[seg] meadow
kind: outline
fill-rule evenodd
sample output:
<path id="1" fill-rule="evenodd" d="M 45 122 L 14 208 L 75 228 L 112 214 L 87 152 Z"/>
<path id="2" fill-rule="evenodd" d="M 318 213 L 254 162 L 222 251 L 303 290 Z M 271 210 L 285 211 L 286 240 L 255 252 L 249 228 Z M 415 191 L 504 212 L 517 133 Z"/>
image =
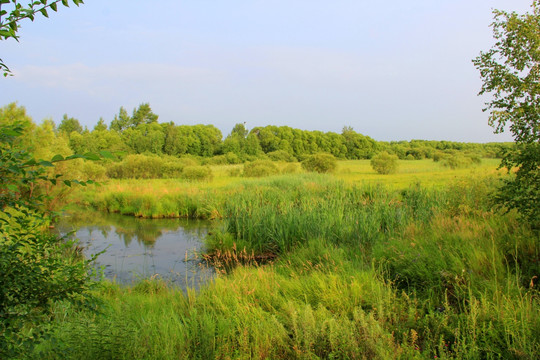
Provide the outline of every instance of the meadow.
<path id="1" fill-rule="evenodd" d="M 214 179 L 205 183 L 171 180 L 112 180 L 73 196 L 83 205 L 102 210 L 149 217 L 173 216 L 214 219 L 217 228 L 206 240 L 206 256 L 222 274 L 201 289 L 184 292 L 156 278 L 143 280 L 129 288 L 103 281 L 96 293 L 100 303 L 99 312 L 82 311 L 66 303 L 56 303 L 50 338 L 35 348 L 32 356 L 42 359 L 420 359 L 535 359 L 539 352 L 540 318 L 538 302 L 539 235 L 518 219 L 517 213 L 497 210 L 491 200 L 499 177 L 496 162 L 486 161 L 474 168 L 450 170 L 430 161 L 403 161 L 397 175 L 376 175 L 364 161 L 343 161 L 334 175 L 296 173 L 255 179 L 230 176 L 231 166 L 213 167 Z"/>

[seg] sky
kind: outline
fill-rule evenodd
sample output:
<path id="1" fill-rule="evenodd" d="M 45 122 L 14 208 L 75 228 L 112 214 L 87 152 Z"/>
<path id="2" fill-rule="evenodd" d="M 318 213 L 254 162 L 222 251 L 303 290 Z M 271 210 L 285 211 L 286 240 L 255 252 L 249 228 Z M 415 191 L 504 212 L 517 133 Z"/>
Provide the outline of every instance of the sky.
<path id="1" fill-rule="evenodd" d="M 179 125 L 214 124 L 226 137 L 236 123 L 246 123 L 246 127 L 273 125 L 341 133 L 345 125 L 380 142 L 417 139 L 473 142 L 512 141 L 510 133 L 494 134 L 482 109 L 489 97 L 477 97 L 482 81 L 471 60 L 494 44 L 490 25 L 493 19 L 492 8 L 523 13 L 530 10 L 531 0 L 325 0 L 163 0 L 157 1 L 127 0 L 86 0 L 84 6 L 58 7 L 58 12 L 22 23 L 19 42 L 12 40 L 0 41 L 0 58 L 10 67 L 14 76 L 0 79 L 0 107 L 17 101 L 37 123 L 48 117 L 59 123 L 65 113 L 91 130 L 101 117 L 109 124 L 122 106 L 130 112 L 141 103 L 149 103 L 161 122 L 173 122 Z"/>

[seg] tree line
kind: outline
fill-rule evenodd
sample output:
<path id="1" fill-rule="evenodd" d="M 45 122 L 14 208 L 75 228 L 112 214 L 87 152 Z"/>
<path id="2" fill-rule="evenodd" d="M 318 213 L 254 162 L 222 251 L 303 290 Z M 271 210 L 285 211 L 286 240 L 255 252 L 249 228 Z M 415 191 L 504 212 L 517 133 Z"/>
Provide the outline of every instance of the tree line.
<path id="1" fill-rule="evenodd" d="M 159 123 L 159 115 L 154 113 L 148 103 L 141 104 L 129 114 L 125 108 L 121 107 L 118 114 L 108 124 L 101 118 L 91 130 L 82 126 L 77 119 L 65 115 L 57 126 L 52 120 L 46 120 L 40 125 L 36 125 L 23 107 L 12 102 L 0 109 L 0 123 L 24 122 L 28 132 L 34 133 L 26 140 L 38 143 L 46 139 L 46 148 L 55 145 L 57 151 L 68 148 L 74 153 L 83 154 L 88 152 L 97 153 L 104 150 L 116 153 L 129 154 L 138 154 L 179 157 L 188 156 L 207 158 L 217 157 L 228 163 L 238 163 L 267 157 L 272 160 L 293 161 L 300 161 L 313 154 L 320 153 L 328 153 L 339 159 L 369 159 L 381 152 L 393 153 L 400 159 L 412 159 L 436 158 L 439 153 L 456 151 L 474 154 L 478 157 L 501 157 L 504 152 L 511 147 L 511 143 L 464 143 L 460 142 L 417 140 L 384 142 L 356 132 L 352 127 L 344 127 L 341 133 L 303 130 L 285 126 L 273 126 L 255 127 L 248 131 L 243 123 L 236 124 L 228 135 L 224 138 L 222 132 L 213 125 L 177 125 L 172 122 Z M 43 150 L 43 145 L 38 147 Z"/>

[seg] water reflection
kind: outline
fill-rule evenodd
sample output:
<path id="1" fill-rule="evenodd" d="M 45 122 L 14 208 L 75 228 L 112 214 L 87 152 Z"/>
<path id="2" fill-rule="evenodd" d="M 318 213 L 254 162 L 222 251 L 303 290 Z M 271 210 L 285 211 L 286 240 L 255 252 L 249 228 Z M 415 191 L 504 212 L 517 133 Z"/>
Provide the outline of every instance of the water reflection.
<path id="1" fill-rule="evenodd" d="M 214 271 L 197 257 L 197 253 L 202 250 L 202 240 L 211 226 L 210 222 L 184 219 L 143 219 L 115 214 L 92 212 L 78 212 L 64 215 L 55 230 L 62 235 L 74 232 L 73 236 L 79 239 L 80 245 L 84 247 L 85 254 L 89 255 L 105 251 L 98 257 L 97 265 L 102 266 L 106 277 L 122 283 L 130 283 L 138 279 L 158 275 L 184 288 L 188 286 L 195 287 L 213 276 Z"/>

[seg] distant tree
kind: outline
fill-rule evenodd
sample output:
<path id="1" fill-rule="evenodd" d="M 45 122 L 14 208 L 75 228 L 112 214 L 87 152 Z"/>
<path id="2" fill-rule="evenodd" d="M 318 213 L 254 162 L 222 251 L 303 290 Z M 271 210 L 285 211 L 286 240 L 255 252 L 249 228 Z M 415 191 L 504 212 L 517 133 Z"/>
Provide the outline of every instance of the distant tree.
<path id="1" fill-rule="evenodd" d="M 148 103 L 142 103 L 138 108 L 134 110 L 131 119 L 131 126 L 135 127 L 142 124 L 149 124 L 157 122 L 159 116 L 153 113 L 151 108 Z"/>
<path id="2" fill-rule="evenodd" d="M 389 174 L 397 172 L 398 162 L 398 158 L 396 155 L 390 154 L 386 152 L 382 152 L 374 156 L 371 160 L 371 166 L 377 173 L 382 174 Z"/>
<path id="3" fill-rule="evenodd" d="M 37 15 L 48 17 L 48 9 L 52 10 L 56 12 L 59 4 L 69 7 L 69 0 L 55 0 L 51 1 L 47 0 L 33 1 L 26 5 L 23 5 L 21 1 L 15 0 L 0 0 L 0 40 L 6 40 L 10 38 L 14 39 L 18 41 L 18 37 L 17 33 L 20 27 L 20 22 L 25 19 L 29 19 L 33 21 Z M 10 75 L 11 73 L 7 65 L 0 58 L 0 71 L 2 71 L 4 76 Z M 78 6 L 84 2 L 81 0 L 72 0 L 72 3 Z"/>
<path id="4" fill-rule="evenodd" d="M 508 129 L 513 136 L 516 146 L 514 150 L 506 153 L 501 164 L 508 169 L 517 168 L 514 179 L 506 181 L 501 190 L 499 199 L 507 208 L 516 209 L 522 214 L 535 226 L 540 227 L 540 60 L 540 2 L 536 0 L 532 4 L 532 12 L 521 15 L 498 10 L 494 10 L 493 35 L 496 41 L 492 48 L 486 52 L 482 52 L 472 61 L 480 72 L 483 82 L 479 95 L 490 94 L 490 99 L 483 111 L 490 111 L 489 124 L 495 129 L 495 133 L 502 133 Z"/>
<path id="5" fill-rule="evenodd" d="M 124 107 L 120 107 L 119 114 L 115 116 L 113 120 L 111 122 L 110 129 L 118 132 L 122 132 L 130 126 L 131 122 L 131 118 Z"/>
<path id="6" fill-rule="evenodd" d="M 94 131 L 105 131 L 107 130 L 107 126 L 104 121 L 103 118 L 100 118 L 100 119 L 96 125 L 95 124 Z"/>
<path id="7" fill-rule="evenodd" d="M 63 133 L 68 135 L 75 131 L 76 132 L 80 134 L 82 133 L 83 129 L 83 128 L 77 119 L 70 117 L 69 118 L 67 114 L 65 114 L 64 113 L 62 122 L 60 124 L 57 129 L 61 133 Z"/>
<path id="8" fill-rule="evenodd" d="M 248 134 L 248 132 L 245 127 L 245 123 L 237 123 L 233 128 L 231 132 L 231 135 L 236 135 L 240 137 L 245 138 Z"/>

